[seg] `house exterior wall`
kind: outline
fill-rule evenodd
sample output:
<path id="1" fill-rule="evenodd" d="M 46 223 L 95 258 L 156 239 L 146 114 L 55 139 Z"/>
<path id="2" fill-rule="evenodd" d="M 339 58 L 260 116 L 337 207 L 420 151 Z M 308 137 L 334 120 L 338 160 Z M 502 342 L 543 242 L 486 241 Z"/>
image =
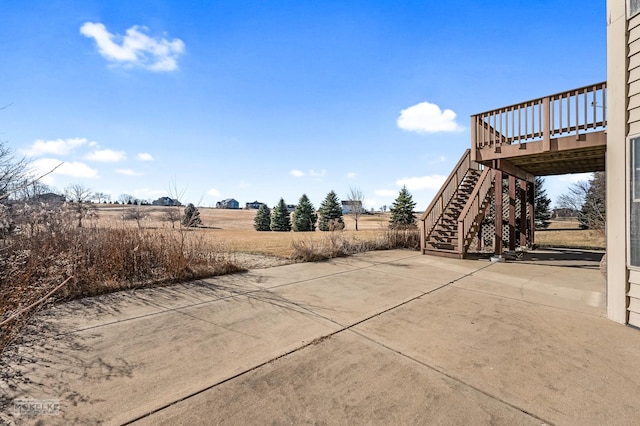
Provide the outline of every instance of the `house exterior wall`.
<path id="1" fill-rule="evenodd" d="M 640 42 L 634 42 L 639 29 L 633 31 L 633 40 L 627 30 L 629 24 L 636 26 L 640 23 L 640 16 L 627 20 L 627 0 L 607 0 L 607 113 L 608 117 L 607 136 L 607 156 L 606 160 L 607 186 L 607 314 L 609 318 L 620 323 L 628 323 L 628 303 L 627 294 L 629 283 L 628 252 L 629 206 L 628 166 L 629 162 L 628 151 L 628 137 L 636 134 L 640 135 L 640 110 L 636 104 L 640 99 L 637 95 L 640 91 L 640 86 L 636 69 L 640 64 L 640 55 L 627 55 L 640 49 Z M 634 75 L 628 70 L 630 65 Z"/>

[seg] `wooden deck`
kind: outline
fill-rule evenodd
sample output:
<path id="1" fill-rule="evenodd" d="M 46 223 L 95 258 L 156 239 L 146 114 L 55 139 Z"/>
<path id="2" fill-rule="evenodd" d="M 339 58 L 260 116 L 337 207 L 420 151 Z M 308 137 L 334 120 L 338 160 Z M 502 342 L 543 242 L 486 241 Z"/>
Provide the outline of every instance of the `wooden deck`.
<path id="1" fill-rule="evenodd" d="M 472 159 L 486 166 L 529 180 L 534 176 L 557 175 L 561 174 L 603 171 L 605 167 L 606 139 L 606 82 L 583 87 L 478 114 L 471 117 Z"/>

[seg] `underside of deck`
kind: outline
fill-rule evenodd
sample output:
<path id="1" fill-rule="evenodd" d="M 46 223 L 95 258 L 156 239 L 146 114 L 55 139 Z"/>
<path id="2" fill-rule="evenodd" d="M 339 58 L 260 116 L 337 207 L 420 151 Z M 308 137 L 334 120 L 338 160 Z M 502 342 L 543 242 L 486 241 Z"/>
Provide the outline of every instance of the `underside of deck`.
<path id="1" fill-rule="evenodd" d="M 476 161 L 488 167 L 501 168 L 499 164 L 507 162 L 533 176 L 542 176 L 601 171 L 605 171 L 606 135 L 604 131 L 598 131 L 580 135 L 578 138 L 572 136 L 550 139 L 549 150 L 545 151 L 543 141 L 532 142 L 512 145 L 503 145 L 493 149 L 476 149 Z"/>

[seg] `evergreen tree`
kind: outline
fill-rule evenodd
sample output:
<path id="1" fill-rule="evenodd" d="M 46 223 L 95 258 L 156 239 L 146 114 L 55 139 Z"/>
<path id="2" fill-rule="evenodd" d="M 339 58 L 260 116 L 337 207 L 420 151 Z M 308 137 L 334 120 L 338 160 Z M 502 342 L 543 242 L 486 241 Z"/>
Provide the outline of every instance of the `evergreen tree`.
<path id="1" fill-rule="evenodd" d="M 184 214 L 182 220 L 182 225 L 188 227 L 196 227 L 202 225 L 202 221 L 200 217 L 200 213 L 198 209 L 191 202 L 184 208 Z"/>
<path id="2" fill-rule="evenodd" d="M 271 213 L 271 221 L 270 228 L 272 231 L 287 232 L 291 230 L 291 226 L 290 217 L 287 207 L 283 199 L 281 198 L 278 204 L 274 208 Z"/>
<path id="3" fill-rule="evenodd" d="M 407 189 L 404 185 L 390 209 L 391 215 L 389 228 L 402 229 L 412 228 L 416 226 L 416 219 L 413 212 L 416 204 L 412 199 L 412 196 Z"/>
<path id="4" fill-rule="evenodd" d="M 550 210 L 551 199 L 546 195 L 546 191 L 543 187 L 545 182 L 542 177 L 536 176 L 535 180 L 534 199 L 534 216 L 536 227 L 545 229 L 549 227 L 552 214 Z"/>
<path id="5" fill-rule="evenodd" d="M 266 204 L 262 204 L 259 208 L 254 219 L 254 228 L 258 231 L 270 231 L 271 219 L 271 211 Z"/>
<path id="6" fill-rule="evenodd" d="M 318 228 L 322 231 L 327 231 L 339 229 L 344 229 L 344 223 L 341 205 L 336 193 L 332 190 L 327 195 L 321 204 L 318 213 L 319 218 L 318 221 Z"/>
<path id="7" fill-rule="evenodd" d="M 588 183 L 588 188 L 579 216 L 580 226 L 584 229 L 604 229 L 606 220 L 606 174 L 603 172 L 595 172 Z"/>
<path id="8" fill-rule="evenodd" d="M 306 194 L 303 194 L 293 213 L 293 231 L 298 232 L 315 231 L 315 226 L 317 219 L 317 215 L 313 206 Z"/>

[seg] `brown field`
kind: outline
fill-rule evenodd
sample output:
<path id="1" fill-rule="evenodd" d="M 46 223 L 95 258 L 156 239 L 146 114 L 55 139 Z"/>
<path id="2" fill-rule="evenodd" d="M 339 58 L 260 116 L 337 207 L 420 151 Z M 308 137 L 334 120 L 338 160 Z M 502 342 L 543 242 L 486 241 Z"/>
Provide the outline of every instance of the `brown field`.
<path id="1" fill-rule="evenodd" d="M 579 222 L 575 219 L 566 219 L 562 220 L 553 220 L 547 230 L 537 230 L 535 234 L 535 241 L 537 245 L 554 246 L 577 247 L 588 248 L 598 248 L 603 249 L 606 247 L 606 243 L 604 231 L 590 230 L 583 230 L 579 228 Z"/>
<path id="2" fill-rule="evenodd" d="M 204 208 L 199 208 L 204 227 L 195 229 L 187 229 L 188 233 L 197 233 L 207 239 L 222 243 L 229 251 L 270 255 L 281 257 L 289 257 L 292 252 L 292 241 L 319 241 L 327 237 L 325 232 L 257 232 L 253 227 L 256 210 L 235 210 Z M 389 214 L 376 213 L 372 215 L 364 215 L 359 219 L 358 226 L 359 230 L 355 232 L 355 222 L 351 216 L 344 216 L 345 225 L 344 236 L 351 241 L 373 240 L 382 236 L 387 226 Z M 122 220 L 123 213 L 133 207 L 113 206 L 100 206 L 98 212 L 97 227 L 137 227 L 136 220 Z M 142 226 L 146 229 L 171 229 L 171 223 L 161 220 L 165 211 L 174 207 L 138 206 L 148 216 L 142 222 Z M 183 208 L 179 208 L 181 213 Z"/>
<path id="3" fill-rule="evenodd" d="M 223 244 L 229 251 L 271 255 L 281 257 L 289 257 L 292 252 L 292 241 L 319 241 L 327 237 L 325 232 L 258 232 L 253 229 L 253 222 L 256 210 L 236 210 L 199 208 L 204 228 L 189 229 L 185 232 L 196 233 L 209 240 Z M 597 231 L 579 229 L 577 219 L 552 221 L 549 230 L 536 230 L 536 243 L 540 245 L 605 248 L 604 233 Z M 344 216 L 345 226 L 344 236 L 351 241 L 375 240 L 383 235 L 389 221 L 389 212 L 361 216 L 358 225 L 359 231 L 355 231 L 355 222 L 351 216 Z M 123 213 L 132 207 L 114 206 L 99 206 L 96 224 L 100 227 L 137 227 L 136 220 L 122 220 Z M 167 209 L 175 208 L 182 212 L 182 208 L 172 207 L 140 206 L 146 217 L 140 224 L 144 229 L 171 229 L 171 224 L 161 219 Z"/>

